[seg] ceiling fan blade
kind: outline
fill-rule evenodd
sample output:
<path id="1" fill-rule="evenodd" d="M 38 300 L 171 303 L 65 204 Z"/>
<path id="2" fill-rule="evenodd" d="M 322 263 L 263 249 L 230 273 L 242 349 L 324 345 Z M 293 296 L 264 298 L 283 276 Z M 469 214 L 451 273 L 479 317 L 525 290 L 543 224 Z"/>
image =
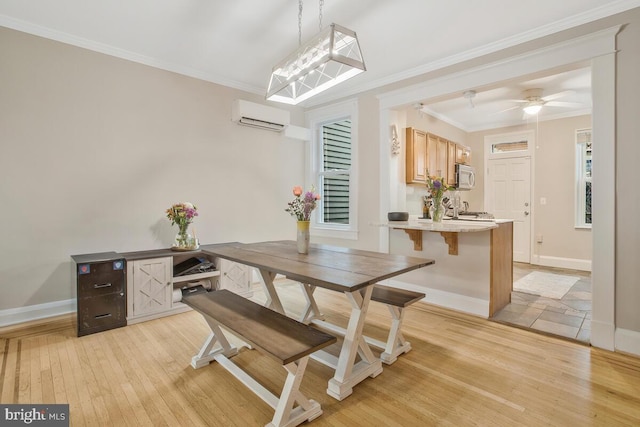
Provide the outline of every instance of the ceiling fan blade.
<path id="1" fill-rule="evenodd" d="M 491 115 L 495 115 L 507 112 L 512 110 L 521 108 L 522 107 L 517 105 L 503 110 L 491 113 L 489 114 Z"/>
<path id="2" fill-rule="evenodd" d="M 559 92 L 542 97 L 541 99 L 546 102 L 563 97 L 574 93 L 574 91 L 572 90 L 567 90 L 565 91 Z"/>
<path id="3" fill-rule="evenodd" d="M 568 102 L 554 101 L 550 101 L 552 102 L 547 102 L 543 105 L 547 106 L 560 107 L 576 108 L 587 107 L 583 104 L 579 103 Z"/>

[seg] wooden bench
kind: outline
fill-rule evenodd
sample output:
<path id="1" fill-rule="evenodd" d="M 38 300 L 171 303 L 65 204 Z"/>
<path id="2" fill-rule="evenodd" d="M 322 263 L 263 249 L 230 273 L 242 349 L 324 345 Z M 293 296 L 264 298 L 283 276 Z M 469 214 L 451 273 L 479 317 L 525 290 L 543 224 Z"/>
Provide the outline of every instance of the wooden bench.
<path id="1" fill-rule="evenodd" d="M 404 316 L 404 309 L 414 303 L 424 298 L 426 294 L 418 292 L 389 287 L 384 285 L 376 284 L 373 289 L 371 299 L 373 301 L 385 304 L 388 308 L 392 317 L 392 321 L 388 337 L 386 343 L 371 339 L 367 340 L 369 344 L 380 349 L 384 350 L 380 357 L 381 361 L 386 364 L 392 364 L 400 354 L 406 353 L 411 350 L 411 344 L 405 340 L 401 330 Z"/>
<path id="2" fill-rule="evenodd" d="M 392 321 L 387 341 L 383 342 L 367 336 L 363 337 L 369 345 L 383 351 L 379 357 L 382 362 L 389 365 L 396 361 L 398 356 L 411 350 L 411 344 L 404 337 L 401 331 L 405 308 L 425 297 L 424 293 L 417 292 L 390 287 L 375 283 L 372 292 L 371 300 L 377 302 L 385 304 L 391 313 Z M 313 296 L 316 287 L 311 285 L 300 283 L 302 289 L 307 301 L 306 306 L 301 317 L 301 322 L 310 323 L 331 333 L 344 336 L 344 328 L 326 322 L 317 305 Z"/>
<path id="3" fill-rule="evenodd" d="M 335 342 L 336 338 L 307 325 L 303 324 L 226 290 L 184 295 L 182 301 L 203 315 L 212 331 L 197 355 L 192 358 L 191 365 L 196 369 L 205 366 L 215 360 L 238 379 L 275 410 L 273 420 L 266 426 L 296 426 L 307 420 L 311 421 L 322 414 L 320 404 L 305 397 L 299 389 L 310 354 Z M 287 372 L 287 378 L 279 398 L 273 394 L 228 358 L 238 353 L 237 347 L 232 347 L 220 328 L 222 327 L 257 350 L 269 356 L 283 366 Z M 294 408 L 295 403 L 299 404 Z"/>

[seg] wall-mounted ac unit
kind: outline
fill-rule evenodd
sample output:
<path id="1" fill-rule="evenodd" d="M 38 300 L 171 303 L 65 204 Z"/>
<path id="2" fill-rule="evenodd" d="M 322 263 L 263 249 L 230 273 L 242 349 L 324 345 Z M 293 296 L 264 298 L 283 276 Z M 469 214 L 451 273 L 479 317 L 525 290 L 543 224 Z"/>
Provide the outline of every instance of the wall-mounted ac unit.
<path id="1" fill-rule="evenodd" d="M 239 124 L 273 131 L 283 131 L 290 123 L 290 115 L 289 111 L 283 110 L 265 105 L 255 103 L 243 100 L 234 100 L 232 108 L 232 120 Z"/>

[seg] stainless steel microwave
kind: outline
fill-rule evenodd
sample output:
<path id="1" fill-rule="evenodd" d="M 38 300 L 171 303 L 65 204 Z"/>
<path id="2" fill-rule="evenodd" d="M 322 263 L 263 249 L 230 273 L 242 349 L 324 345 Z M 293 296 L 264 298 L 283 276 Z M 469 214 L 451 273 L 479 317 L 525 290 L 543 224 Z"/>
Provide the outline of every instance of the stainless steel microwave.
<path id="1" fill-rule="evenodd" d="M 473 167 L 467 165 L 459 164 L 455 164 L 456 178 L 456 188 L 459 190 L 470 190 L 474 188 L 475 184 L 475 171 Z"/>

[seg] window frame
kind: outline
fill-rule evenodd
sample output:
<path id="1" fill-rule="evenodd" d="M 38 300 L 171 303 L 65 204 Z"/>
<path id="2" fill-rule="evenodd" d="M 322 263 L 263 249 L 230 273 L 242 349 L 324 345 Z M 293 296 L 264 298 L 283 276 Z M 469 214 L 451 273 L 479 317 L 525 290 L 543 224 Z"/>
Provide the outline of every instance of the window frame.
<path id="1" fill-rule="evenodd" d="M 585 165 L 587 158 L 586 147 L 589 142 L 593 148 L 593 143 L 592 139 L 593 132 L 591 128 L 585 128 L 581 129 L 576 129 L 575 134 L 575 221 L 574 227 L 577 229 L 592 229 L 592 223 L 587 223 L 585 218 L 586 212 L 586 182 L 592 182 L 592 176 L 586 176 L 586 169 Z M 579 133 L 590 132 L 590 136 L 589 141 L 579 142 Z"/>
<path id="2" fill-rule="evenodd" d="M 321 194 L 321 204 L 325 194 L 322 194 L 321 177 L 336 173 L 332 171 L 326 172 L 322 170 L 323 137 L 322 129 L 325 124 L 347 119 L 351 119 L 351 166 L 349 170 L 349 224 L 327 223 L 322 222 L 322 205 L 312 217 L 310 225 L 310 232 L 312 236 L 356 240 L 358 236 L 358 107 L 356 99 L 339 103 L 311 110 L 305 114 L 308 127 L 311 131 L 311 138 L 309 150 L 307 150 L 307 169 L 306 180 L 309 186 L 313 185 Z"/>

